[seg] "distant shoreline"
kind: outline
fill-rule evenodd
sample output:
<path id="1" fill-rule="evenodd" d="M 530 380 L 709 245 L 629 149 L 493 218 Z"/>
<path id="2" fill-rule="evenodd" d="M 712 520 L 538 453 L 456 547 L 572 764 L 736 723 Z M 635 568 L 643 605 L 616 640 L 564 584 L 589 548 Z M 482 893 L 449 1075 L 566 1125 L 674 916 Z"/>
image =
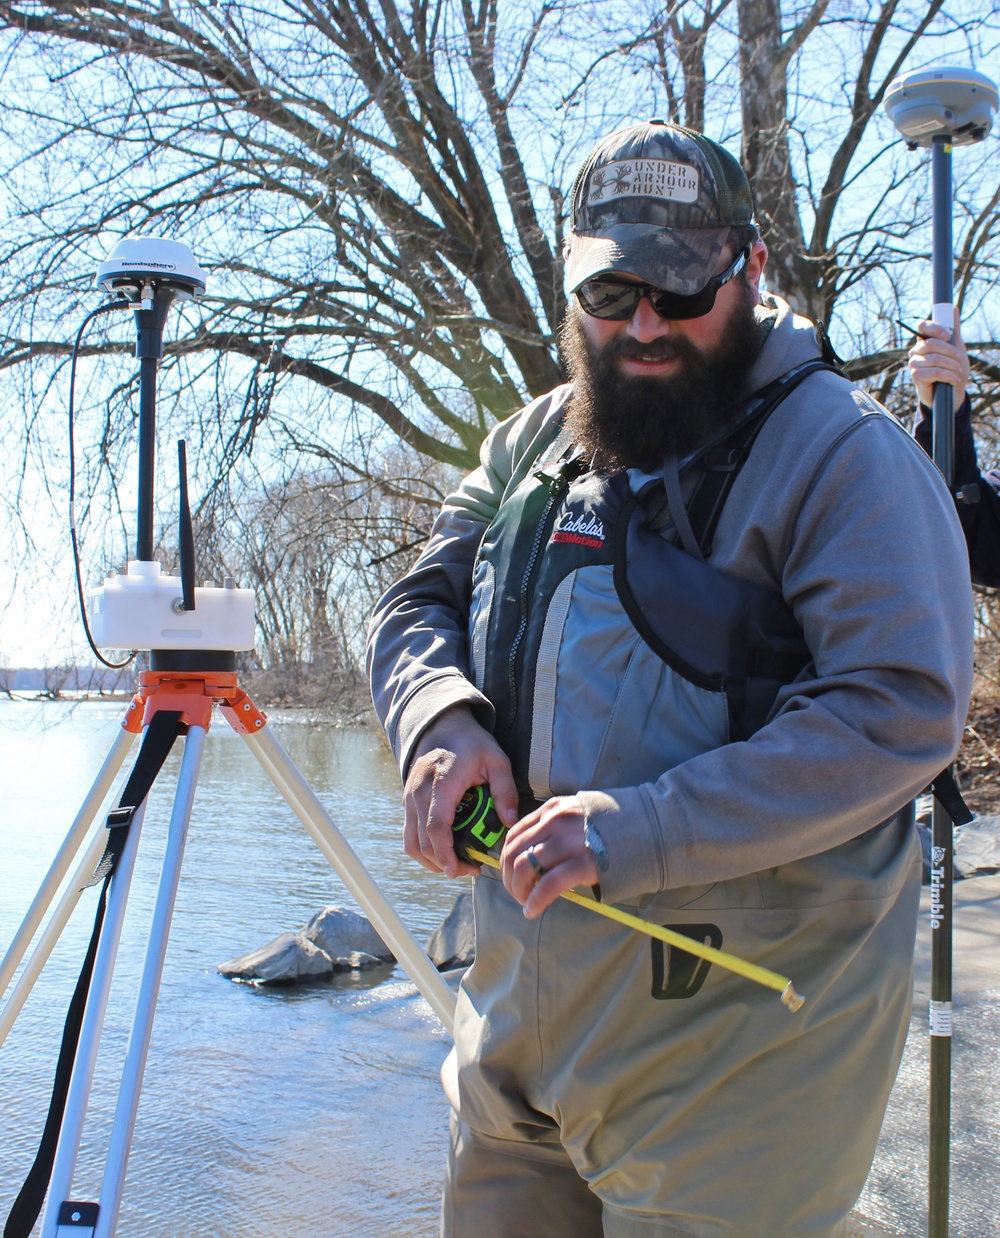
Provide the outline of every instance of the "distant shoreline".
<path id="1" fill-rule="evenodd" d="M 255 691 L 256 685 L 250 680 L 240 683 L 262 710 L 268 713 L 304 715 L 313 721 L 326 723 L 340 727 L 358 727 L 380 733 L 368 694 L 333 694 L 329 700 L 318 694 L 316 698 L 291 700 L 283 695 L 277 699 L 270 699 L 265 692 Z M 106 704 L 124 707 L 132 700 L 139 688 L 132 674 L 126 686 L 112 688 L 86 687 L 58 687 L 10 685 L 9 676 L 14 672 L 0 673 L 0 702 L 7 701 L 12 704 L 55 705 Z"/>

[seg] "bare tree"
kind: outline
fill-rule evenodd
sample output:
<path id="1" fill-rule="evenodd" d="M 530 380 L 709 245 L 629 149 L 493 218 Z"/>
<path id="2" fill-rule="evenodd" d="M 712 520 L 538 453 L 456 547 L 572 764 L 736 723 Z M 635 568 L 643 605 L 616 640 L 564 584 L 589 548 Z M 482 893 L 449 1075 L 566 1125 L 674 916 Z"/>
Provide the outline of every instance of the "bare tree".
<path id="1" fill-rule="evenodd" d="M 188 240 L 212 278 L 202 304 L 171 319 L 164 377 L 163 436 L 184 430 L 196 443 L 196 481 L 207 511 L 235 488 L 261 523 L 283 510 L 275 487 L 294 476 L 289 502 L 304 520 L 331 479 L 372 503 L 424 504 L 428 489 L 395 484 L 433 464 L 446 471 L 470 468 L 489 426 L 561 380 L 556 338 L 564 310 L 562 257 L 571 171 L 598 135 L 636 118 L 664 114 L 741 149 L 771 253 L 770 286 L 830 328 L 855 373 L 895 401 L 907 341 L 896 320 L 914 321 L 928 301 L 926 160 L 908 154 L 880 110 L 887 84 L 899 70 L 946 55 L 987 64 L 997 42 L 996 0 L 571 0 L 277 0 L 266 8 L 215 0 L 0 0 L 0 215 L 0 378 L 29 414 L 5 434 L 24 476 L 61 396 L 66 358 L 96 261 L 126 232 L 160 233 Z M 106 496 L 114 478 L 123 488 L 113 501 L 126 512 L 131 501 L 122 477 L 133 431 L 136 382 L 126 322 L 95 326 L 82 351 L 91 381 L 81 380 L 82 491 Z M 982 396 L 992 401 L 997 371 L 995 310 L 985 301 L 1000 259 L 991 141 L 958 160 L 958 290 L 980 346 L 973 351 Z M 279 662 L 281 640 L 308 652 L 301 599 L 294 625 L 275 602 L 266 641 Z M 92 558 L 123 558 L 122 537 L 104 513 L 89 520 Z M 379 556 L 407 547 L 423 520 L 380 545 Z M 260 479 L 252 500 L 242 468 L 252 455 Z M 269 559 L 265 571 L 300 571 L 301 559 Z M 371 532 L 362 502 L 351 498 L 356 529 Z M 336 619 L 313 607 L 318 633 Z M 334 584 L 320 573 L 313 592 Z"/>
<path id="2" fill-rule="evenodd" d="M 5 131 L 18 155 L 7 169 L 17 226 L 3 256 L 12 297 L 2 364 L 65 351 L 65 341 L 39 333 L 38 296 L 81 291 L 100 237 L 133 228 L 192 233 L 223 288 L 176 347 L 180 353 L 226 352 L 244 359 L 253 374 L 293 375 L 368 411 L 401 440 L 434 459 L 466 467 L 490 422 L 559 380 L 553 339 L 563 312 L 561 255 L 567 146 L 577 151 L 595 136 L 591 127 L 567 123 L 559 96 L 601 95 L 632 70 L 639 79 L 613 99 L 616 116 L 627 119 L 650 90 L 641 66 L 654 62 L 674 116 L 680 111 L 670 83 L 679 69 L 686 122 L 699 128 L 738 95 L 744 156 L 771 245 L 776 289 L 825 322 L 844 288 L 887 259 L 884 219 L 868 223 L 864 253 L 851 229 L 837 235 L 838 209 L 886 85 L 937 23 L 974 40 L 990 28 L 989 16 L 967 4 L 949 18 L 943 0 L 907 7 L 899 0 L 869 6 L 816 0 L 803 11 L 775 0 L 651 5 L 637 35 L 617 42 L 633 6 L 551 0 L 501 9 L 498 0 L 422 0 L 406 7 L 363 0 L 285 0 L 265 12 L 235 3 L 2 0 L 0 20 L 6 28 Z M 826 72 L 826 100 L 795 76 L 808 43 L 842 47 L 843 68 Z M 829 114 L 820 150 L 809 145 L 810 112 L 823 103 Z M 583 34 L 604 38 L 597 67 L 580 63 Z M 706 92 L 706 54 L 723 64 Z"/>
<path id="3" fill-rule="evenodd" d="M 268 480 L 244 479 L 224 497 L 214 493 L 195 517 L 196 552 L 201 560 L 255 590 L 259 636 L 254 655 L 244 666 L 244 675 L 261 701 L 324 704 L 348 715 L 368 700 L 367 684 L 361 673 L 366 623 L 373 601 L 414 557 L 426 538 L 435 512 L 446 492 L 442 467 L 424 462 L 417 475 L 407 473 L 411 462 L 399 448 L 388 457 L 381 477 L 363 477 L 332 462 L 323 468 L 304 469 L 301 455 L 288 473 Z M 177 558 L 172 547 L 164 547 L 160 557 L 170 563 Z"/>
<path id="4" fill-rule="evenodd" d="M 30 308 L 41 294 L 83 288 L 82 249 L 110 231 L 197 228 L 202 260 L 227 275 L 225 288 L 176 351 L 236 354 L 261 371 L 298 377 L 368 410 L 397 437 L 429 457 L 467 467 L 488 424 L 560 378 L 551 341 L 562 312 L 561 264 L 540 216 L 507 117 L 523 73 L 516 67 L 501 84 L 494 52 L 496 5 L 414 6 L 407 22 L 390 5 L 282 3 L 278 15 L 196 0 L 181 6 L 103 4 L 3 5 L 0 18 L 14 34 L 4 77 L 13 106 L 6 133 L 32 145 L 14 172 L 22 221 L 34 220 L 34 237 L 21 232 L 3 257 L 20 281 L 21 326 L 38 327 Z M 62 174 L 85 150 L 98 157 L 85 192 L 50 193 L 37 171 L 57 163 Z M 2 363 L 66 351 L 59 339 L 41 339 L 36 330 L 9 333 Z M 26 107 L 15 102 L 26 55 L 56 87 L 35 93 Z M 475 106 L 475 92 L 487 111 L 489 155 L 484 158 L 458 109 Z M 390 363 L 398 382 L 371 381 L 372 360 Z M 440 87 L 458 67 L 467 77 L 449 99 Z M 524 58 L 547 15 L 545 7 L 525 39 Z"/>

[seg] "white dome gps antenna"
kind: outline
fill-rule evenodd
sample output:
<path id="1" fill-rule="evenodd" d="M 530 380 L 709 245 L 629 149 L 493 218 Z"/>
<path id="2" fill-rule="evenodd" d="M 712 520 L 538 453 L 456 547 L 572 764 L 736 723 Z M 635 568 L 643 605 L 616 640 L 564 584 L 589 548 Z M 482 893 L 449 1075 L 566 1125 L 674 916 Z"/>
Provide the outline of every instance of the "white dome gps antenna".
<path id="1" fill-rule="evenodd" d="M 998 87 L 985 75 L 969 68 L 942 66 L 910 71 L 894 79 L 887 89 L 883 107 L 912 151 L 920 147 L 931 149 L 933 206 L 932 210 L 933 320 L 950 332 L 954 330 L 952 222 L 952 189 L 951 148 L 983 141 L 990 132 L 998 105 Z M 933 457 L 950 487 L 953 471 L 953 388 L 941 383 L 934 393 Z"/>
<path id="2" fill-rule="evenodd" d="M 998 105 L 998 89 L 991 79 L 973 69 L 943 66 L 910 71 L 895 78 L 886 91 L 884 107 L 894 125 L 911 147 L 931 147 L 935 137 L 946 139 L 953 147 L 982 141 L 990 132 Z"/>
<path id="3" fill-rule="evenodd" d="M 165 237 L 125 237 L 118 242 L 98 268 L 95 284 L 112 294 L 124 295 L 134 307 L 137 330 L 136 355 L 140 362 L 139 418 L 138 437 L 139 461 L 139 504 L 136 560 L 149 563 L 153 558 L 153 472 L 154 468 L 156 379 L 158 364 L 163 354 L 163 331 L 169 307 L 175 299 L 190 300 L 205 293 L 207 277 L 186 245 Z"/>
<path id="4" fill-rule="evenodd" d="M 885 93 L 884 108 L 912 151 L 920 147 L 931 149 L 932 185 L 932 215 L 933 321 L 954 332 L 952 223 L 952 147 L 983 141 L 990 133 L 998 106 L 998 92 L 993 80 L 970 68 L 943 66 L 910 71 L 893 80 Z M 936 798 L 933 809 L 931 883 L 932 967 L 930 1013 L 930 1075 L 929 1238 L 947 1238 L 949 1227 L 952 980 L 953 820 Z M 950 489 L 953 483 L 954 453 L 954 389 L 948 383 L 937 383 L 933 395 L 932 456 Z"/>
<path id="5" fill-rule="evenodd" d="M 138 289 L 140 296 L 132 299 L 141 299 L 142 287 L 155 284 L 172 288 L 176 297 L 183 300 L 201 296 L 205 292 L 207 281 L 206 274 L 196 261 L 190 249 L 181 242 L 159 237 L 142 236 L 124 238 L 116 244 L 98 268 L 94 284 L 113 294 L 121 290 Z"/>

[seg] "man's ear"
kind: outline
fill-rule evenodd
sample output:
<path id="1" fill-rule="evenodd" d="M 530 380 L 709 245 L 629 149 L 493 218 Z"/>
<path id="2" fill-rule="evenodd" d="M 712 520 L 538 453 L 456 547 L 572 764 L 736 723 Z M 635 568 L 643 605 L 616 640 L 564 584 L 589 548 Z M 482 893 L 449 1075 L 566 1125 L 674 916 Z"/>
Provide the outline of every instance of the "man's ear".
<path id="1" fill-rule="evenodd" d="M 745 275 L 747 283 L 751 286 L 758 301 L 760 296 L 760 283 L 768 255 L 767 245 L 759 238 L 753 246 L 745 268 Z"/>

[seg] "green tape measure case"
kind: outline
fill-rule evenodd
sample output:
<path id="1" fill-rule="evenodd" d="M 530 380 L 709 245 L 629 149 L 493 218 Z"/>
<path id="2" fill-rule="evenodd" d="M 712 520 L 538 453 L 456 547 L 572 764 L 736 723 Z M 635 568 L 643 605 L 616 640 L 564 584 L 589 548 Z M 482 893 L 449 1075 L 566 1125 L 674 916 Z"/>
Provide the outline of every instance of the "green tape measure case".
<path id="1" fill-rule="evenodd" d="M 501 840 L 506 830 L 494 808 L 487 786 L 479 785 L 469 789 L 463 796 L 456 809 L 452 828 L 456 854 L 466 862 L 475 863 L 466 853 L 466 847 L 470 845 L 487 852 Z"/>

